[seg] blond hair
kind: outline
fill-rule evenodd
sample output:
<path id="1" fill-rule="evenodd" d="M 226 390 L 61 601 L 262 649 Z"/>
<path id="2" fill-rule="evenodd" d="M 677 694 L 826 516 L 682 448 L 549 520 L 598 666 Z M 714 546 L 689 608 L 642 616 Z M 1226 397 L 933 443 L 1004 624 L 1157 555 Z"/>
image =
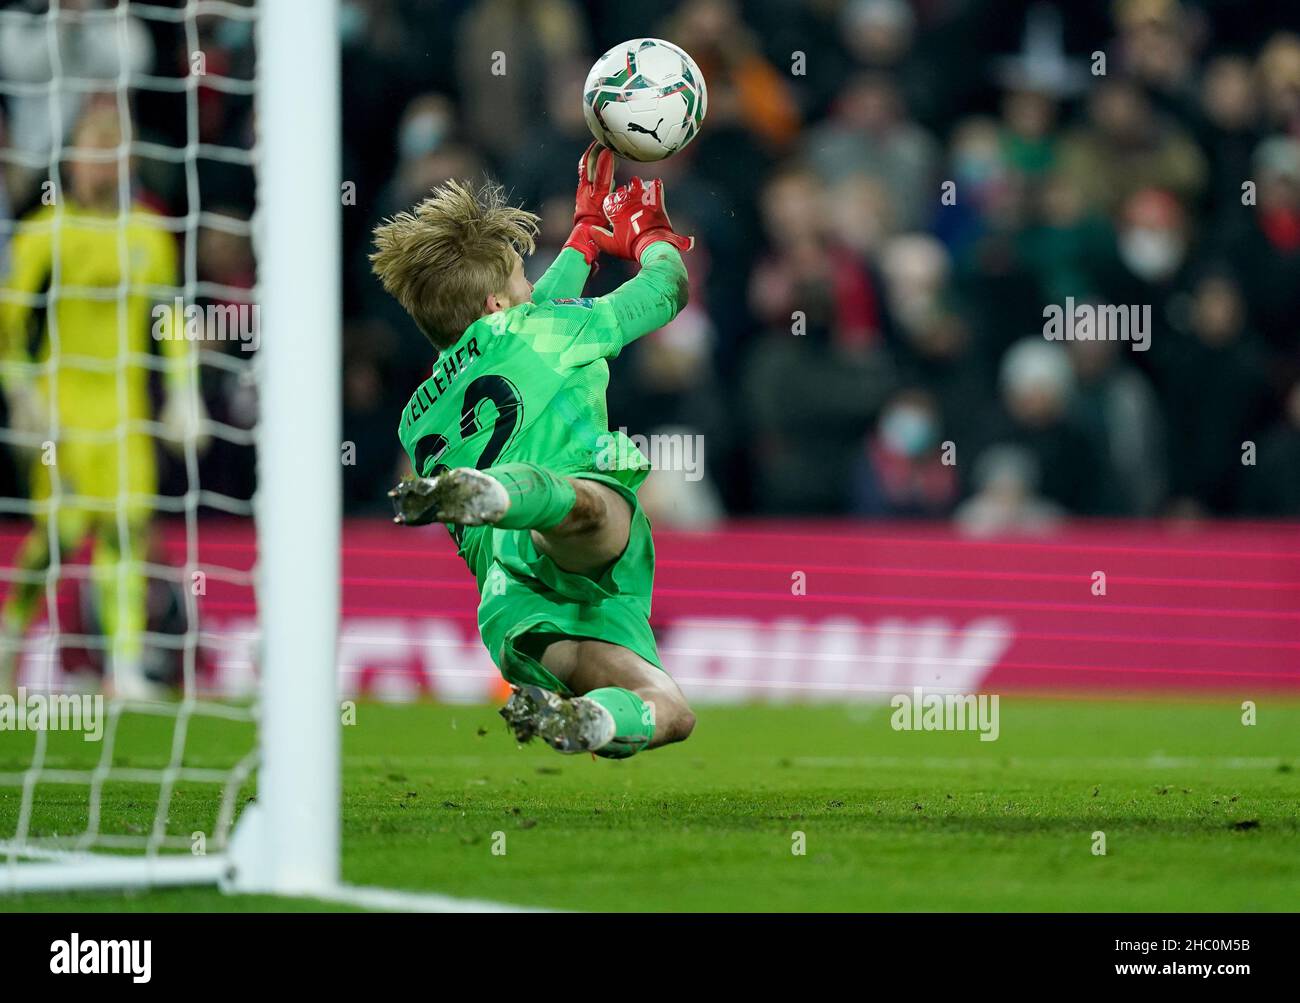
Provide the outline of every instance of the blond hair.
<path id="1" fill-rule="evenodd" d="M 400 212 L 374 229 L 375 250 L 369 259 L 385 290 L 396 298 L 435 347 L 444 348 L 454 343 L 468 326 L 485 314 L 485 298 L 506 289 L 515 264 L 514 252 L 531 254 L 539 227 L 539 216 L 508 204 L 502 187 L 486 183 L 476 191 L 454 179 L 440 186 L 410 212 Z"/>

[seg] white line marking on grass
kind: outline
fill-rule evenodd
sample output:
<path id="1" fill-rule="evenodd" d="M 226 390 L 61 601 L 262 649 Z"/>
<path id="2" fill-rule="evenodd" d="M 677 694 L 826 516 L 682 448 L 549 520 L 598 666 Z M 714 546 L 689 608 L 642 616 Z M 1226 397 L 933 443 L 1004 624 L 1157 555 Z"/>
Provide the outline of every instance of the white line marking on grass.
<path id="1" fill-rule="evenodd" d="M 818 767 L 916 767 L 939 768 L 1022 767 L 1081 768 L 1166 769 L 1218 768 L 1235 769 L 1276 769 L 1285 761 L 1280 757 L 1227 757 L 1197 756 L 1175 757 L 1160 755 L 1145 757 L 999 757 L 995 750 L 986 757 L 939 757 L 869 756 L 845 757 L 791 757 L 789 761 L 795 766 Z"/>
<path id="2" fill-rule="evenodd" d="M 553 911 L 542 908 L 526 907 L 485 900 L 458 898 L 441 894 L 412 892 L 376 887 L 339 884 L 326 892 L 312 894 L 313 898 L 372 910 L 413 913 L 541 913 Z"/>

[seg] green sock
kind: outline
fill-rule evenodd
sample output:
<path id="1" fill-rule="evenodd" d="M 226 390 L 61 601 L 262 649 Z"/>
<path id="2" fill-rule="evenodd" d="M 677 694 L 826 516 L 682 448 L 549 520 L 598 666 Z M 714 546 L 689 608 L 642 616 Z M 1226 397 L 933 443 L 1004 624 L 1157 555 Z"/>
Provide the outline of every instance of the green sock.
<path id="1" fill-rule="evenodd" d="M 510 506 L 504 517 L 494 525 L 508 529 L 532 529 L 545 530 L 559 525 L 572 509 L 576 501 L 574 486 L 566 479 L 532 463 L 509 463 L 487 468 L 482 471 L 502 484 L 510 498 Z"/>
<path id="2" fill-rule="evenodd" d="M 613 717 L 616 725 L 615 736 L 608 744 L 595 751 L 596 755 L 608 758 L 628 758 L 644 748 L 653 738 L 655 727 L 653 706 L 646 703 L 632 691 L 617 687 L 606 687 L 587 692 L 584 696 L 605 708 Z"/>

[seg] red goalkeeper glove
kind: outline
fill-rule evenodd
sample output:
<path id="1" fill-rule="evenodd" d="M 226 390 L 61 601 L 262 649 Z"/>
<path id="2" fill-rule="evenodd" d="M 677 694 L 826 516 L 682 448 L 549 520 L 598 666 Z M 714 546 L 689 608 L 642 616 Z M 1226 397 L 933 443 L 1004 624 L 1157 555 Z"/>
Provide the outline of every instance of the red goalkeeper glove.
<path id="1" fill-rule="evenodd" d="M 574 227 L 565 245 L 581 252 L 589 266 L 596 262 L 599 249 L 590 232 L 593 227 L 603 228 L 607 225 L 602 203 L 614 188 L 614 176 L 615 160 L 613 152 L 594 141 L 583 153 L 578 166 L 578 185 L 575 200 Z"/>
<path id="2" fill-rule="evenodd" d="M 592 228 L 589 233 L 600 250 L 628 260 L 639 261 L 641 253 L 652 243 L 663 241 L 671 244 L 682 252 L 693 248 L 694 238 L 681 236 L 674 232 L 666 211 L 662 179 L 655 179 L 646 187 L 639 177 L 634 177 L 625 185 L 616 189 L 606 197 L 603 204 L 604 214 L 608 221 L 608 229 Z"/>

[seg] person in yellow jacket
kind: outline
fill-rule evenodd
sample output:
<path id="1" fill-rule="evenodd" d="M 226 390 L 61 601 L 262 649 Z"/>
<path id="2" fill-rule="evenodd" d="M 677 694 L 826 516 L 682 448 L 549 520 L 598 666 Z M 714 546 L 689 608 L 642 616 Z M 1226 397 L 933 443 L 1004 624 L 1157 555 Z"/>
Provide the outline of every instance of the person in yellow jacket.
<path id="1" fill-rule="evenodd" d="M 200 440 L 204 414 L 193 367 L 196 355 L 173 315 L 160 325 L 155 304 L 173 302 L 177 280 L 177 244 L 162 217 L 135 203 L 120 211 L 119 172 L 124 129 L 113 106 L 92 105 L 75 129 L 67 189 L 23 219 L 11 243 L 11 270 L 0 293 L 0 347 L 3 351 L 2 379 L 14 434 L 32 455 L 29 484 L 34 524 L 17 554 L 17 572 L 0 614 L 0 692 L 11 687 L 22 638 L 44 602 L 52 545 L 65 558 L 90 534 L 94 539 L 94 575 L 102 625 L 109 641 L 107 678 L 113 692 L 127 698 L 155 694 L 140 668 L 146 613 L 145 553 L 157 482 L 149 390 L 150 357 L 156 339 L 167 392 L 160 420 L 169 445 Z"/>

